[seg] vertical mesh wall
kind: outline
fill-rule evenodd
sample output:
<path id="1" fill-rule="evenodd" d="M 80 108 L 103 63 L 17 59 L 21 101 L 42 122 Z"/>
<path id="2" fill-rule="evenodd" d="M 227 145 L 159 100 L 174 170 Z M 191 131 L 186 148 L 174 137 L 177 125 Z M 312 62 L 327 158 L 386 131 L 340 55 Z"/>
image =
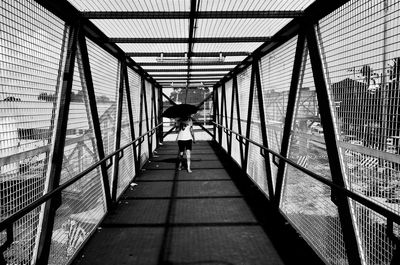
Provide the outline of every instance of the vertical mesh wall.
<path id="1" fill-rule="evenodd" d="M 249 103 L 250 87 L 251 75 L 252 67 L 249 67 L 237 76 L 238 90 L 238 96 L 240 111 L 241 122 L 241 127 L 242 135 L 246 135 L 248 112 Z"/>
<path id="2" fill-rule="evenodd" d="M 0 19 L 1 23 L 0 40 L 0 185 L 0 220 L 4 219 L 31 203 L 43 194 L 49 154 L 52 141 L 52 129 L 55 121 L 54 116 L 60 84 L 60 75 L 64 64 L 66 39 L 68 33 L 65 29 L 63 22 L 32 1 L 3 0 L 0 6 Z M 35 240 L 39 218 L 39 208 L 29 213 L 14 224 L 14 242 L 4 253 L 6 262 L 10 264 L 29 264 L 35 247 Z M 4 242 L 5 233 L 1 233 L 0 242 Z"/>
<path id="3" fill-rule="evenodd" d="M 332 263 L 347 264 L 347 259 L 337 207 L 331 200 L 331 192 L 329 187 L 314 179 L 291 166 L 287 166 L 285 177 L 285 182 L 283 195 L 281 204 L 281 208 L 286 216 L 305 238 L 328 264 Z M 289 154 L 289 159 L 306 168 L 330 180 L 331 180 L 330 169 L 327 155 L 323 129 L 320 121 L 320 117 L 318 107 L 316 103 L 316 94 L 310 62 L 307 59 L 302 81 L 298 90 L 294 119 L 290 141 Z M 305 117 L 307 126 L 303 127 L 297 126 Z"/>
<path id="4" fill-rule="evenodd" d="M 80 180 L 67 188 L 62 193 L 62 206 L 58 209 L 55 221 L 53 233 L 53 239 L 50 252 L 49 264 L 60 264 L 59 257 L 64 256 L 72 256 L 75 252 L 98 223 L 105 212 L 105 203 L 103 200 L 103 193 L 100 168 L 96 168 Z M 98 155 L 91 116 L 86 85 L 79 51 L 75 64 L 70 107 L 67 126 L 66 140 L 64 150 L 62 170 L 60 184 L 69 180 L 99 160 Z M 74 223 L 74 228 L 80 231 L 79 235 L 74 235 L 66 227 Z M 70 237 L 74 237 L 73 240 L 65 240 L 65 232 Z"/>
<path id="5" fill-rule="evenodd" d="M 116 150 L 115 147 L 116 123 L 119 82 L 120 77 L 119 72 L 119 65 L 117 60 L 90 40 L 87 40 L 89 58 L 91 69 L 94 88 L 96 96 L 96 100 L 102 136 L 104 151 L 106 156 Z M 113 166 L 108 169 L 108 176 L 111 180 Z"/>
<path id="6" fill-rule="evenodd" d="M 118 181 L 117 194 L 118 198 L 129 184 L 129 182 L 133 179 L 135 170 L 133 151 L 133 147 L 131 146 L 124 149 L 124 155 L 119 161 Z M 132 141 L 131 130 L 129 119 L 128 105 L 127 100 L 126 90 L 124 88 L 123 99 L 122 111 L 121 124 L 121 140 L 120 145 L 121 147 L 131 142 Z"/>
<path id="7" fill-rule="evenodd" d="M 129 67 L 128 69 L 129 85 L 130 89 L 130 93 L 133 117 L 134 123 L 134 127 L 135 137 L 138 137 L 140 132 L 139 133 L 140 102 L 140 94 L 141 80 L 139 75 L 131 69 Z M 138 152 L 137 148 L 135 152 Z"/>
<path id="8" fill-rule="evenodd" d="M 229 114 L 227 114 L 227 112 L 226 103 L 228 99 L 227 98 L 226 87 L 224 88 L 221 87 L 221 104 L 220 106 L 221 114 L 220 116 L 222 120 L 221 121 L 222 126 L 227 127 L 229 127 L 226 122 L 226 119 Z M 222 132 L 222 142 L 221 144 L 223 148 L 226 151 L 228 151 L 227 135 L 228 134 L 223 131 Z"/>
<path id="9" fill-rule="evenodd" d="M 253 180 L 261 190 L 265 192 L 267 196 L 269 196 L 267 182 L 265 161 L 263 156 L 261 156 L 259 147 L 253 144 L 250 144 L 249 149 L 248 160 L 247 173 Z M 252 89 L 254 90 L 252 111 L 251 118 L 249 122 L 251 122 L 250 129 L 250 134 L 249 138 L 259 144 L 263 144 L 262 134 L 261 129 L 261 124 L 259 104 L 258 97 L 258 93 L 256 84 L 256 80 L 254 80 L 254 86 Z"/>
<path id="10" fill-rule="evenodd" d="M 329 75 L 330 96 L 335 116 L 338 142 L 342 156 L 347 185 L 351 190 L 369 198 L 395 213 L 400 214 L 400 189 L 398 184 L 400 180 L 399 146 L 400 130 L 400 94 L 399 90 L 400 70 L 400 21 L 399 17 L 400 5 L 398 1 L 389 0 L 387 1 L 351 1 L 322 20 L 320 24 L 320 44 L 324 51 L 325 67 Z M 356 224 L 366 264 L 390 264 L 394 245 L 385 232 L 385 218 L 357 203 L 353 203 Z M 395 231 L 399 229 L 395 225 Z"/>
<path id="11" fill-rule="evenodd" d="M 234 160 L 241 166 L 240 142 L 239 143 L 236 139 L 236 135 L 233 135 L 232 140 L 232 146 L 231 155 Z M 240 122 L 238 119 L 237 107 L 237 103 L 238 99 L 236 95 L 236 92 L 233 93 L 235 93 L 234 100 L 232 103 L 233 111 L 233 122 L 232 127 L 231 129 L 235 132 L 239 132 L 239 129 L 238 122 Z M 232 83 L 232 91 L 234 91 L 233 82 Z"/>
<path id="12" fill-rule="evenodd" d="M 231 114 L 232 106 L 234 106 L 234 104 L 232 104 L 232 82 L 233 84 L 232 80 L 229 80 L 225 85 L 225 92 L 226 106 L 226 110 L 227 112 L 225 116 L 227 117 L 227 123 L 226 123 L 224 118 L 225 125 L 227 128 L 232 129 L 231 126 L 231 122 L 232 116 Z M 228 144 L 229 144 L 227 141 L 227 150 L 229 149 Z M 226 137 L 225 140 L 226 142 Z M 234 138 L 234 135 L 233 136 Z"/>
<path id="13" fill-rule="evenodd" d="M 267 133 L 268 143 L 270 149 L 280 154 L 280 149 L 286 114 L 288 96 L 289 92 L 294 61 L 297 38 L 296 36 L 286 43 L 261 59 L 260 71 L 263 93 L 263 99 Z M 270 156 L 270 160 L 273 182 L 275 183 L 278 166 L 277 168 L 278 161 L 273 160 L 272 156 Z M 306 121 L 300 121 L 302 127 Z"/>

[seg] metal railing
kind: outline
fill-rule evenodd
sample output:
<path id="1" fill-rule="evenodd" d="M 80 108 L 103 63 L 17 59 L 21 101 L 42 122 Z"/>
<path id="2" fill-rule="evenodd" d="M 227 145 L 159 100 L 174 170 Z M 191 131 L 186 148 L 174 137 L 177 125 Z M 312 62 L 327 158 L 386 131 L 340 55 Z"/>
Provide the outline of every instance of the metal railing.
<path id="1" fill-rule="evenodd" d="M 227 135 L 236 134 L 236 140 L 243 145 L 250 143 L 260 148 L 260 153 L 265 159 L 267 155 L 266 152 L 272 155 L 274 159 L 278 158 L 288 164 L 299 170 L 318 181 L 328 186 L 334 190 L 336 194 L 340 195 L 345 196 L 354 200 L 366 207 L 385 217 L 387 222 L 387 232 L 388 236 L 394 240 L 400 248 L 400 239 L 395 236 L 393 232 L 393 223 L 400 225 L 400 216 L 378 204 L 350 190 L 343 187 L 339 186 L 333 182 L 303 167 L 287 158 L 264 146 L 232 130 L 214 122 L 211 122 L 216 126 L 221 128 Z"/>
<path id="2" fill-rule="evenodd" d="M 112 158 L 116 156 L 122 158 L 124 154 L 124 149 L 125 149 L 133 145 L 137 148 L 144 141 L 146 136 L 151 137 L 157 131 L 158 127 L 162 126 L 162 122 L 153 128 L 122 147 L 106 156 L 83 171 L 59 186 L 50 192 L 47 193 L 15 213 L 0 222 L 0 233 L 4 231 L 7 233 L 6 240 L 0 247 L 0 264 L 2 264 L 1 261 L 4 260 L 3 256 L 8 247 L 12 244 L 14 240 L 13 231 L 13 224 L 21 218 L 36 208 L 40 206 L 44 203 L 52 199 L 60 199 L 61 192 L 87 175 L 92 171 L 103 164 L 110 160 L 110 163 L 105 167 L 108 168 L 113 165 Z M 49 241 L 48 244 L 52 244 Z"/>

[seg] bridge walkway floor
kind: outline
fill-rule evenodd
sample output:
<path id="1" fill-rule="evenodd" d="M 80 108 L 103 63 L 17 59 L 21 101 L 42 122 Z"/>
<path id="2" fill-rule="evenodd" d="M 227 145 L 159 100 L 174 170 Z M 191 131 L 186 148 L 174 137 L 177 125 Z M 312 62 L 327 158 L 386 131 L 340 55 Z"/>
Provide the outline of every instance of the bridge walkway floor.
<path id="1" fill-rule="evenodd" d="M 177 170 L 177 143 L 165 142 L 145 166 L 141 173 L 132 181 L 138 185 L 128 188 L 123 194 L 115 210 L 108 214 L 92 237 L 73 262 L 74 265 L 116 264 L 141 264 L 145 265 L 168 264 L 214 265 L 265 264 L 323 264 L 309 247 L 285 221 L 278 213 L 274 213 L 265 195 L 261 193 L 255 185 L 240 173 L 240 169 L 213 142 L 199 142 L 193 145 L 192 158 L 192 173 L 182 170 Z"/>

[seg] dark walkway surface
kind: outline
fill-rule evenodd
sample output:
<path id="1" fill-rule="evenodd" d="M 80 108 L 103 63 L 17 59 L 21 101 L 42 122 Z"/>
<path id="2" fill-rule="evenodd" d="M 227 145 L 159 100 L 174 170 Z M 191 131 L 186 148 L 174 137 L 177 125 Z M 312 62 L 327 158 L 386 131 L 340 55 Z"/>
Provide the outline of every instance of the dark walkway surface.
<path id="1" fill-rule="evenodd" d="M 234 164 L 209 142 L 201 142 L 193 145 L 192 167 L 193 173 L 175 170 L 176 166 L 177 148 L 176 143 L 166 143 L 158 150 L 156 155 L 146 166 L 145 171 L 133 181 L 139 184 L 125 192 L 116 210 L 107 216 L 98 230 L 88 244 L 81 252 L 73 264 L 79 265 L 88 264 L 141 264 L 145 265 L 160 264 L 220 265 L 247 264 L 322 264 L 308 247 L 284 221 L 278 214 L 273 215 L 267 200 L 258 191 L 252 183 L 242 176 Z"/>

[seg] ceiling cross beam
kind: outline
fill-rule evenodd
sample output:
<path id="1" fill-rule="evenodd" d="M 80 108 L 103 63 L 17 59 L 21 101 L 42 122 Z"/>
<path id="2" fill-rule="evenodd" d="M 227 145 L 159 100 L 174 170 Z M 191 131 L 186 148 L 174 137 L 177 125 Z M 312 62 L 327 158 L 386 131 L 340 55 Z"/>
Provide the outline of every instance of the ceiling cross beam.
<path id="1" fill-rule="evenodd" d="M 126 37 L 110 38 L 103 40 L 107 43 L 189 43 L 190 41 L 193 43 L 225 43 L 248 42 L 267 42 L 271 40 L 271 37 L 265 36 L 250 36 L 248 37 L 216 37 L 190 38 L 130 38 Z"/>
<path id="2" fill-rule="evenodd" d="M 88 19 L 191 19 L 191 12 L 183 11 L 143 11 L 89 11 L 87 12 L 81 12 L 82 16 Z M 199 19 L 269 19 L 292 18 L 301 17 L 304 15 L 303 11 L 295 11 L 273 10 L 268 10 L 264 11 L 202 11 L 196 12 L 196 17 Z"/>
<path id="3" fill-rule="evenodd" d="M 185 52 L 169 52 L 165 53 L 161 52 L 129 52 L 125 54 L 129 57 L 159 57 L 162 53 L 164 57 L 185 57 L 187 53 Z M 235 52 L 192 52 L 192 56 L 195 57 L 219 57 L 222 53 L 222 56 L 247 56 L 251 54 L 251 52 L 245 51 L 237 51 Z"/>

